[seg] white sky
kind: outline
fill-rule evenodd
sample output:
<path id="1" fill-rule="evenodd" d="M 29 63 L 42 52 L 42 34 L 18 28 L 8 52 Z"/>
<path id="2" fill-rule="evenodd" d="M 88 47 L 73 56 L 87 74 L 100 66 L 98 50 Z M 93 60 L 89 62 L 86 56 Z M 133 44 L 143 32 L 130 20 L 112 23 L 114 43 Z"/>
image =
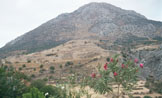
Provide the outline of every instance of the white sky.
<path id="1" fill-rule="evenodd" d="M 43 23 L 53 18 L 62 13 L 69 12 L 71 12 L 75 10 L 81 6 L 88 3 L 93 2 L 105 2 L 110 3 L 116 6 L 123 8 L 123 9 L 134 10 L 139 13 L 140 13 L 145 16 L 149 19 L 160 21 L 162 21 L 162 0 L 0 0 L 0 47 L 4 46 L 6 43 L 27 32 L 37 27 Z"/>

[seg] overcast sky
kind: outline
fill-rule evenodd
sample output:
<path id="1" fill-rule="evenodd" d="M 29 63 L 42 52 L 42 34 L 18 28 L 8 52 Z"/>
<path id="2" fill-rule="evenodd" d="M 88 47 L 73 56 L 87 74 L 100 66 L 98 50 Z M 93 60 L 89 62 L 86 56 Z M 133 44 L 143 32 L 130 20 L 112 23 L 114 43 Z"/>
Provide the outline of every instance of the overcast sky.
<path id="1" fill-rule="evenodd" d="M 160 21 L 162 21 L 162 0 L 0 0 L 0 47 L 4 46 L 6 43 L 27 32 L 37 27 L 43 23 L 57 16 L 62 13 L 69 12 L 71 12 L 75 10 L 81 6 L 88 3 L 93 2 L 105 2 L 110 3 L 116 6 L 123 8 L 123 9 L 134 10 L 139 13 L 143 14 L 145 16 L 149 19 Z"/>

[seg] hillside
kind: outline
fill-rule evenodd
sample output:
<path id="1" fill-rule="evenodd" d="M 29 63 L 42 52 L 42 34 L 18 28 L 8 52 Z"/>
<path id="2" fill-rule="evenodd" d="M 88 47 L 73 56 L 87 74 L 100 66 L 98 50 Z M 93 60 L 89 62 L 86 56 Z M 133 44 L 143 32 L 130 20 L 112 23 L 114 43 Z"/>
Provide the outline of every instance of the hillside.
<path id="1" fill-rule="evenodd" d="M 53 48 L 39 52 L 31 53 L 32 54 L 22 55 L 10 56 L 4 59 L 2 59 L 2 62 L 4 65 L 11 66 L 15 67 L 16 69 L 25 73 L 29 75 L 29 76 L 34 74 L 34 75 L 38 76 L 38 78 L 48 77 L 51 73 L 50 72 L 50 67 L 52 66 L 56 67 L 55 68 L 53 75 L 56 77 L 58 77 L 60 76 L 60 72 L 64 71 L 66 72 L 62 73 L 62 76 L 67 76 L 70 74 L 77 72 L 81 72 L 81 73 L 86 71 L 88 73 L 84 73 L 87 75 L 90 74 L 91 70 L 92 72 L 98 64 L 103 64 L 108 56 L 111 56 L 116 53 L 120 53 L 118 51 L 108 50 L 102 49 L 101 47 L 97 46 L 97 43 L 99 43 L 99 41 L 93 40 L 74 40 L 67 42 L 54 48 Z M 63 69 L 62 70 L 60 69 L 60 65 Z M 72 64 L 67 64 L 67 62 L 69 62 Z M 40 67 L 42 64 L 42 68 Z M 92 69 L 89 68 L 92 67 Z M 43 70 L 43 72 L 40 71 Z"/>
<path id="2" fill-rule="evenodd" d="M 51 48 L 64 43 L 71 40 L 84 39 L 103 40 L 103 39 L 116 44 L 123 45 L 132 43 L 136 42 L 138 43 L 153 40 L 161 40 L 162 36 L 162 22 L 161 22 L 150 20 L 146 18 L 142 15 L 133 11 L 121 9 L 121 8 L 113 6 L 113 5 L 105 3 L 90 3 L 83 6 L 71 13 L 64 13 L 53 19 L 52 19 L 38 27 L 30 31 L 10 42 L 0 49 L 0 56 L 3 57 L 19 53 L 19 54 L 26 53 L 30 53 L 39 51 Z"/>

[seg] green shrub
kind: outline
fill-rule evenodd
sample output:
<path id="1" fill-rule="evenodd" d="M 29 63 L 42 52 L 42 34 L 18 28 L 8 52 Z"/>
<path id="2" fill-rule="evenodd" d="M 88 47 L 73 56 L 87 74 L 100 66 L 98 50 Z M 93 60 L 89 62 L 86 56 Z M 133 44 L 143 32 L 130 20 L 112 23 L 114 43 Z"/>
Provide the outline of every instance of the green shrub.
<path id="1" fill-rule="evenodd" d="M 39 72 L 42 73 L 47 70 L 43 69 L 40 69 Z"/>
<path id="2" fill-rule="evenodd" d="M 48 78 L 45 77 L 43 80 L 46 81 L 48 81 Z"/>
<path id="3" fill-rule="evenodd" d="M 61 70 L 63 66 L 62 65 L 61 63 L 59 66 Z"/>
<path id="4" fill-rule="evenodd" d="M 68 60 L 65 64 L 65 66 L 68 66 L 73 65 L 73 62 L 69 61 Z"/>
<path id="5" fill-rule="evenodd" d="M 55 67 L 54 66 L 50 66 L 50 70 L 55 70 Z"/>
<path id="6" fill-rule="evenodd" d="M 33 74 L 29 77 L 34 78 L 36 77 L 35 74 Z"/>
<path id="7" fill-rule="evenodd" d="M 43 68 L 44 65 L 42 64 L 41 63 L 40 68 Z"/>
<path id="8" fill-rule="evenodd" d="M 108 63 L 110 60 L 110 58 L 108 57 L 106 59 Z"/>
<path id="9" fill-rule="evenodd" d="M 22 73 L 14 71 L 15 70 L 5 70 L 4 68 L 0 68 L 0 98 L 21 98 L 23 93 L 25 93 L 27 91 L 27 87 L 26 86 L 23 82 L 22 80 L 26 80 L 28 79 L 26 75 Z"/>
<path id="10" fill-rule="evenodd" d="M 22 67 L 19 67 L 19 71 L 23 70 L 22 69 Z"/>
<path id="11" fill-rule="evenodd" d="M 35 87 L 39 89 L 43 88 L 46 84 L 46 81 L 42 80 L 43 79 L 39 79 L 31 82 L 31 87 Z"/>
<path id="12" fill-rule="evenodd" d="M 150 96 L 145 96 L 142 98 L 153 98 Z"/>
<path id="13" fill-rule="evenodd" d="M 24 68 L 27 66 L 24 64 L 21 66 Z"/>
<path id="14" fill-rule="evenodd" d="M 31 60 L 27 60 L 27 63 L 31 63 Z"/>
<path id="15" fill-rule="evenodd" d="M 36 71 L 36 68 L 33 68 L 34 71 Z"/>
<path id="16" fill-rule="evenodd" d="M 31 88 L 29 93 L 27 93 L 23 94 L 23 98 L 45 98 L 44 94 L 37 89 L 38 88 L 32 87 L 34 88 Z"/>
<path id="17" fill-rule="evenodd" d="M 55 96 L 55 98 L 60 98 L 61 94 L 61 89 L 50 85 L 46 85 L 48 86 L 45 86 L 39 90 L 45 93 L 47 93 L 48 92 L 50 96 Z"/>

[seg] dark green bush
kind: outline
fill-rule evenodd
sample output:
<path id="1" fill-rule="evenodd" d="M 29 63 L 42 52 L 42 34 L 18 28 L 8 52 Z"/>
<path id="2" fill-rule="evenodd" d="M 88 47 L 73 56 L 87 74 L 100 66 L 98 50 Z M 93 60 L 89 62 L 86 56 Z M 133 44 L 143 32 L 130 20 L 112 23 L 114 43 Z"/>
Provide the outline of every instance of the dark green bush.
<path id="1" fill-rule="evenodd" d="M 145 96 L 142 98 L 153 98 L 150 96 Z"/>
<path id="2" fill-rule="evenodd" d="M 41 63 L 40 68 L 43 68 L 44 65 L 42 64 Z"/>
<path id="3" fill-rule="evenodd" d="M 37 89 L 37 88 L 34 87 L 30 89 L 30 92 L 23 94 L 23 98 L 45 98 L 44 94 Z"/>
<path id="4" fill-rule="evenodd" d="M 73 65 L 73 62 L 69 61 L 68 60 L 65 64 L 65 66 L 68 66 Z"/>
<path id="5" fill-rule="evenodd" d="M 50 66 L 50 70 L 55 70 L 55 67 L 54 66 Z"/>
<path id="6" fill-rule="evenodd" d="M 19 67 L 19 71 L 23 70 L 22 69 L 22 67 Z"/>
<path id="7" fill-rule="evenodd" d="M 46 84 L 46 81 L 42 80 L 43 79 L 39 79 L 31 82 L 31 87 L 35 87 L 39 89 L 43 88 Z"/>
<path id="8" fill-rule="evenodd" d="M 27 66 L 24 64 L 21 66 L 24 68 Z"/>

